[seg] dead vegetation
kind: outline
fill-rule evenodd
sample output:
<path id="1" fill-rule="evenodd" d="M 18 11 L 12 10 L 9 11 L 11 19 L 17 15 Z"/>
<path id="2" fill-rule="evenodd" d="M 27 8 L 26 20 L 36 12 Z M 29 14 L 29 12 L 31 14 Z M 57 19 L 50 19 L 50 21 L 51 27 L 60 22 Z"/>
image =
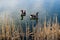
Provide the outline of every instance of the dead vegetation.
<path id="1" fill-rule="evenodd" d="M 56 22 L 54 23 L 52 23 L 52 26 L 50 22 L 52 21 L 50 19 L 48 26 L 46 20 L 47 19 L 45 19 L 43 27 L 39 26 L 37 26 L 41 24 L 37 24 L 36 27 L 32 26 L 32 32 L 30 32 L 30 28 L 28 24 L 28 26 L 26 26 L 26 32 L 24 32 L 22 26 L 21 27 L 21 23 L 19 27 L 15 27 L 14 22 L 12 19 L 12 24 L 10 26 L 8 20 L 4 20 L 6 21 L 6 23 L 1 25 L 3 26 L 0 28 L 0 40 L 60 40 L 60 26 L 58 22 L 57 21 L 57 16 L 56 18 Z M 5 17 L 5 19 L 6 19 L 6 18 Z M 46 27 L 46 25 L 47 25 L 47 26 Z"/>

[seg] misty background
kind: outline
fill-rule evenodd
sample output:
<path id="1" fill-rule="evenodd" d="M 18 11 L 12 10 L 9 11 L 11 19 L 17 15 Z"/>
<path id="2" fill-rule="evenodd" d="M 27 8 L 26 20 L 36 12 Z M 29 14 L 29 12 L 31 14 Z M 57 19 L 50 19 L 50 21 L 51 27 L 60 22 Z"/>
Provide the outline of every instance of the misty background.
<path id="1" fill-rule="evenodd" d="M 10 20 L 10 21 L 14 19 L 14 20 L 16 24 L 17 25 L 21 23 L 22 21 L 23 25 L 25 25 L 24 22 L 28 22 L 32 23 L 32 21 L 31 21 L 29 17 L 31 14 L 36 14 L 34 13 L 39 12 L 39 20 L 42 19 L 43 20 L 47 14 L 49 16 L 47 18 L 55 16 L 54 14 L 57 14 L 58 16 L 58 22 L 60 22 L 60 0 L 0 0 L 0 19 L 4 19 L 5 17 L 5 13 L 6 14 L 6 18 L 7 16 L 8 20 Z M 20 18 L 21 20 L 21 15 L 20 17 L 21 13 L 20 10 L 23 10 L 21 9 L 26 10 L 26 13 L 27 11 L 25 18 L 24 16 L 24 20 L 21 21 Z M 36 23 L 34 19 L 33 23 L 36 25 Z"/>

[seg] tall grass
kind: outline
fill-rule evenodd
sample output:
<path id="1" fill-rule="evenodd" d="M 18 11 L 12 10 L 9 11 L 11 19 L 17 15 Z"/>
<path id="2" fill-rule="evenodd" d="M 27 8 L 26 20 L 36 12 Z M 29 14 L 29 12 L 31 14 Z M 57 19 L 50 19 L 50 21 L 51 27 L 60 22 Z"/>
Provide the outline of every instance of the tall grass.
<path id="1" fill-rule="evenodd" d="M 60 26 L 58 22 L 57 21 L 57 16 L 56 18 L 56 22 L 54 24 L 53 22 L 51 23 L 50 24 L 51 20 L 50 18 L 49 23 L 48 25 L 45 17 L 45 19 L 44 23 L 41 27 L 40 25 L 42 24 L 37 23 L 36 27 L 35 28 L 32 23 L 32 31 L 30 29 L 29 25 L 26 25 L 26 31 L 25 33 L 21 25 L 21 24 L 16 27 L 17 26 L 13 23 L 16 22 L 12 20 L 12 23 L 10 25 L 7 19 L 5 17 L 5 24 L 1 24 L 2 26 L 0 29 L 0 40 L 60 40 Z M 42 26 L 43 26 L 43 27 L 42 28 Z"/>

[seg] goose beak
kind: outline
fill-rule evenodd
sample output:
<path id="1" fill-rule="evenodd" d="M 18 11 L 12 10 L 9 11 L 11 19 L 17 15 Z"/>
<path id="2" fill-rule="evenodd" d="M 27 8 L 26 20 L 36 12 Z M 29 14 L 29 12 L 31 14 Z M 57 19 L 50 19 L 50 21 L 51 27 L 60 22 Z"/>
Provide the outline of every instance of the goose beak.
<path id="1" fill-rule="evenodd" d="M 29 17 L 32 18 L 32 16 Z"/>

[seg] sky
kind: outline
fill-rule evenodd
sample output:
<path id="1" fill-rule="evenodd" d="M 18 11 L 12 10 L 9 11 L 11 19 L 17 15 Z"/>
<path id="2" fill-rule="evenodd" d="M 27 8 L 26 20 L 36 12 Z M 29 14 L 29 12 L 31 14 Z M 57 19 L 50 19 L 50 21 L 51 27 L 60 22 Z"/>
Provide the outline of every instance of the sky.
<path id="1" fill-rule="evenodd" d="M 59 14 L 60 16 L 59 12 L 60 14 L 60 0 L 0 0 L 0 14 L 3 19 L 4 16 L 6 12 L 7 16 L 13 17 L 11 16 L 15 17 L 19 17 L 18 16 L 20 13 L 21 15 L 20 10 L 22 10 L 22 9 L 27 11 L 27 16 L 26 17 L 30 15 L 31 14 L 35 14 L 38 10 L 40 16 L 41 15 L 43 18 L 46 14 L 47 12 L 50 16 L 51 15 L 55 13 Z"/>

